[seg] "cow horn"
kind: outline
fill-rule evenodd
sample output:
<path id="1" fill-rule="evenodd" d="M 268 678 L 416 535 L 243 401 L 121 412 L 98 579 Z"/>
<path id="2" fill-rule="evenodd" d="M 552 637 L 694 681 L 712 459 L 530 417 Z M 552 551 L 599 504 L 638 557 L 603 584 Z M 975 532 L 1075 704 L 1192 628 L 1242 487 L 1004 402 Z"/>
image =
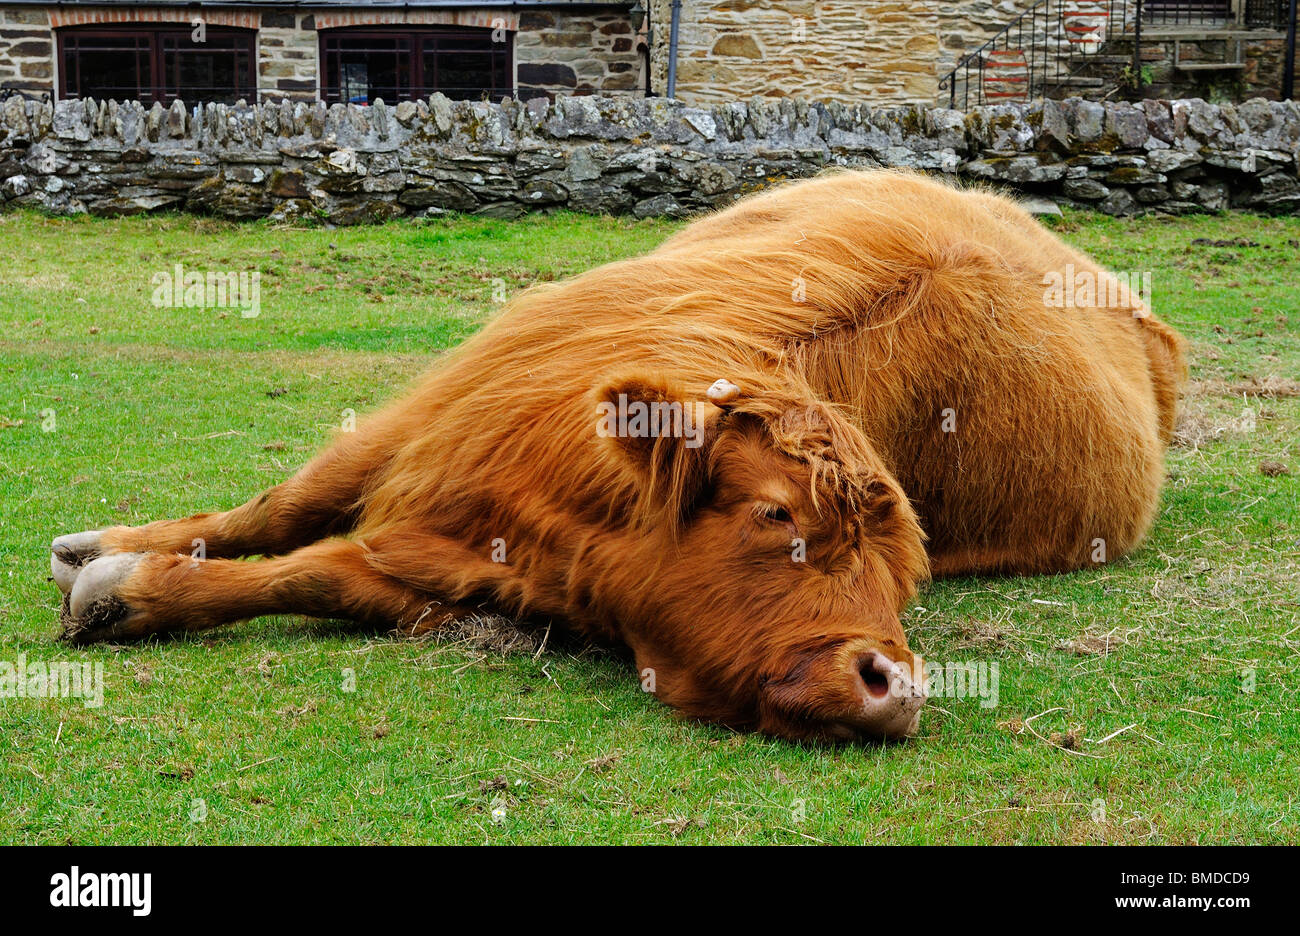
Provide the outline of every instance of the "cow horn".
<path id="1" fill-rule="evenodd" d="M 735 402 L 739 397 L 741 392 L 739 387 L 724 378 L 716 381 L 708 388 L 707 395 L 708 399 L 717 406 L 722 407 Z"/>

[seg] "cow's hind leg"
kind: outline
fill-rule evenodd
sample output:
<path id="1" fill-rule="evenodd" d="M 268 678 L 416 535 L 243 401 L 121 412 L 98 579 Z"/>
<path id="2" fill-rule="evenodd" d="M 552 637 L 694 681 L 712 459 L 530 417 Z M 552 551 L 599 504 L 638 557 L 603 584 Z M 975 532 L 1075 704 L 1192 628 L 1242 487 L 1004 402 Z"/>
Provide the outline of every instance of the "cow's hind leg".
<path id="1" fill-rule="evenodd" d="M 70 594 L 83 568 L 98 557 L 121 553 L 180 553 L 206 558 L 230 558 L 242 556 L 283 554 L 330 536 L 346 533 L 355 525 L 364 488 L 374 471 L 386 461 L 371 442 L 361 440 L 336 444 L 304 467 L 296 476 L 230 511 L 198 514 L 184 519 L 158 521 L 137 527 L 122 526 L 61 536 L 52 542 L 51 575 L 65 595 Z"/>
<path id="2" fill-rule="evenodd" d="M 346 619 L 418 633 L 470 610 L 416 589 L 379 570 L 364 543 L 333 537 L 276 558 L 257 560 L 196 560 L 187 555 L 156 553 L 121 553 L 103 556 L 88 564 L 78 578 L 65 606 L 63 638 L 76 643 L 138 639 L 168 631 L 196 631 L 268 614 L 300 614 L 314 617 Z"/>

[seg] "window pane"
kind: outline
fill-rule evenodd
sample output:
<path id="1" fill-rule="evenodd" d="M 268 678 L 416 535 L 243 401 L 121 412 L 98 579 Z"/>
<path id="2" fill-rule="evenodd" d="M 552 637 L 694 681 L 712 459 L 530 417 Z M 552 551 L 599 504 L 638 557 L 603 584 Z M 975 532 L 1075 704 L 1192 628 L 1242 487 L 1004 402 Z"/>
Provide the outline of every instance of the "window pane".
<path id="1" fill-rule="evenodd" d="M 150 43 L 148 37 L 103 35 L 70 38 L 65 46 L 64 55 L 66 95 L 84 98 L 127 100 L 150 96 L 151 84 L 149 59 Z"/>
<path id="2" fill-rule="evenodd" d="M 249 77 L 251 57 L 251 43 L 247 37 L 233 35 L 209 34 L 204 42 L 193 42 L 189 33 L 164 35 L 162 39 L 163 92 L 166 100 L 181 99 L 187 102 L 216 102 L 233 103 L 239 99 L 253 97 Z"/>
<path id="3" fill-rule="evenodd" d="M 410 38 L 377 36 L 331 37 L 326 46 L 327 97 L 332 101 L 368 104 L 377 98 L 393 102 L 409 96 L 411 84 Z"/>
<path id="4" fill-rule="evenodd" d="M 343 101 L 369 105 L 377 97 L 392 102 L 440 91 L 454 98 L 478 99 L 485 91 L 498 98 L 509 91 L 509 43 L 492 41 L 492 29 L 478 28 L 452 31 L 445 28 L 409 30 L 337 30 L 323 34 L 321 41 L 324 96 L 331 103 Z"/>
<path id="5" fill-rule="evenodd" d="M 209 30 L 203 43 L 192 42 L 189 30 L 147 28 L 114 31 L 106 28 L 99 32 L 60 31 L 65 97 L 92 97 L 123 100 L 138 99 L 150 104 L 156 97 L 164 104 L 181 97 L 188 103 L 215 101 L 232 103 L 240 98 L 253 99 L 256 93 L 253 81 L 253 33 L 228 30 Z"/>
<path id="6" fill-rule="evenodd" d="M 425 80 L 432 90 L 438 90 L 453 99 L 478 99 L 484 90 L 491 92 L 494 88 L 493 56 L 489 53 L 477 52 L 454 52 L 438 50 L 426 51 L 424 65 Z"/>

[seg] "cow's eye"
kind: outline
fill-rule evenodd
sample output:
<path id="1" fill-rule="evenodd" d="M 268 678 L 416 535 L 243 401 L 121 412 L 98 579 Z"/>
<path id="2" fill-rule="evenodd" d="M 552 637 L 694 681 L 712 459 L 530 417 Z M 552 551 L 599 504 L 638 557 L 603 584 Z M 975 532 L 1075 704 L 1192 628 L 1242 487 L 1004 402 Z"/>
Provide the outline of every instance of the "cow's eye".
<path id="1" fill-rule="evenodd" d="M 793 519 L 789 511 L 785 508 L 778 505 L 767 504 L 760 507 L 758 514 L 761 519 L 772 524 L 784 525 L 793 523 Z"/>

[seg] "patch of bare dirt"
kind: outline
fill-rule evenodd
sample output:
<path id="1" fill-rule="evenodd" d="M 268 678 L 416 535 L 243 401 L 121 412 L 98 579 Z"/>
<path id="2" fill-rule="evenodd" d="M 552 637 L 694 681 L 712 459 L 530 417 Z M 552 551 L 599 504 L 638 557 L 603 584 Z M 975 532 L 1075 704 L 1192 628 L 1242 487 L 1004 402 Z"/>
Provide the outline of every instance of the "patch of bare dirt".
<path id="1" fill-rule="evenodd" d="M 658 820 L 654 824 L 658 826 L 666 826 L 669 832 L 673 838 L 678 838 L 690 828 L 704 828 L 707 824 L 703 819 L 678 816 L 674 816 Z"/>
<path id="2" fill-rule="evenodd" d="M 624 756 L 622 749 L 618 749 L 608 754 L 604 755 L 585 761 L 586 766 L 594 773 L 604 773 L 611 769 L 616 762 Z"/>
<path id="3" fill-rule="evenodd" d="M 1052 745 L 1068 750 L 1078 750 L 1081 746 L 1082 736 L 1082 732 L 1078 730 L 1069 730 L 1065 732 L 1051 732 L 1048 739 Z"/>
<path id="4" fill-rule="evenodd" d="M 297 719 L 309 714 L 314 714 L 318 708 L 318 702 L 314 699 L 310 699 L 301 706 L 297 706 L 289 705 L 276 711 L 281 716 Z"/>

